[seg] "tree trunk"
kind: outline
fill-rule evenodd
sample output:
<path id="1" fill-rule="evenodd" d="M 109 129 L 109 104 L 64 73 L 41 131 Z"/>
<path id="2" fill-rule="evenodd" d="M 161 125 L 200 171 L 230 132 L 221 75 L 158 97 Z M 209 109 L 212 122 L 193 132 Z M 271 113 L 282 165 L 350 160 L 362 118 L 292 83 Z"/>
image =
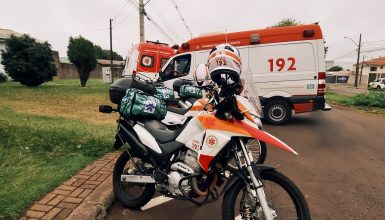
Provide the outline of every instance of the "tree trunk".
<path id="1" fill-rule="evenodd" d="M 87 80 L 88 80 L 90 73 L 90 72 L 83 71 L 79 71 L 79 75 L 81 86 L 81 87 L 85 87 L 86 85 Z"/>

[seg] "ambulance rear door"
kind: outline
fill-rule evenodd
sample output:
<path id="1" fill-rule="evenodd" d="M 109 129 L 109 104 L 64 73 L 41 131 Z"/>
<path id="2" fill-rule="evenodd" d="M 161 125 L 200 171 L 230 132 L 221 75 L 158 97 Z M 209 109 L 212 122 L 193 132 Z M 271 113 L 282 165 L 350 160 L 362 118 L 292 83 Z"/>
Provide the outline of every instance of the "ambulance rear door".
<path id="1" fill-rule="evenodd" d="M 258 45 L 253 46 L 249 48 L 249 67 L 252 72 L 252 77 L 259 95 L 268 98 L 276 96 L 280 96 L 288 98 L 292 96 L 317 95 L 317 90 L 318 62 L 316 62 L 318 58 L 317 45 L 315 40 L 308 41 L 300 41 L 279 43 Z"/>

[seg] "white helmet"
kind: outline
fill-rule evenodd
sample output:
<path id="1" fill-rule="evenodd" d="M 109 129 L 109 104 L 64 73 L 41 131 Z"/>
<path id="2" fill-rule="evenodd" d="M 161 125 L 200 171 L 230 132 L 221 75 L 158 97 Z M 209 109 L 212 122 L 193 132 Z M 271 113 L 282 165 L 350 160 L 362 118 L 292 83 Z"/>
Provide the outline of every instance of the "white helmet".
<path id="1" fill-rule="evenodd" d="M 198 64 L 195 71 L 193 76 L 194 84 L 198 86 L 206 86 L 210 84 L 211 83 L 211 79 L 209 74 L 208 69 L 206 64 Z"/>
<path id="2" fill-rule="evenodd" d="M 229 85 L 235 83 L 239 83 L 241 71 L 241 63 L 240 54 L 236 47 L 229 44 L 220 44 L 213 48 L 210 53 L 208 59 L 208 67 L 211 78 L 214 82 L 220 85 L 226 84 Z"/>

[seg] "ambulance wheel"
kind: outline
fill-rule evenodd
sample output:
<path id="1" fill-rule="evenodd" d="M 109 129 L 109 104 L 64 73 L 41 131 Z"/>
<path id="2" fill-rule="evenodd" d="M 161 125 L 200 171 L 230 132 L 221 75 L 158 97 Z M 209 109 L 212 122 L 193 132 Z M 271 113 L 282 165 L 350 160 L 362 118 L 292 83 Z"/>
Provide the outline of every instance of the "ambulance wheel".
<path id="1" fill-rule="evenodd" d="M 269 102 L 264 106 L 264 116 L 268 123 L 274 124 L 277 125 L 286 123 L 291 117 L 292 113 L 292 109 L 290 105 L 286 101 L 282 100 L 273 100 Z"/>

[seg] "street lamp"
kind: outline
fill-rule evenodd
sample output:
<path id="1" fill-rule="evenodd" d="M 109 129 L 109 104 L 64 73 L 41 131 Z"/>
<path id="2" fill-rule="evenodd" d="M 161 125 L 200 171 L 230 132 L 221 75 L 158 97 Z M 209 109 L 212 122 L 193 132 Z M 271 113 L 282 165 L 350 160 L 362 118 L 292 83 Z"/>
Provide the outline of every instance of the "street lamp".
<path id="1" fill-rule="evenodd" d="M 361 42 L 361 33 L 359 39 L 359 44 L 355 43 L 355 41 L 348 37 L 343 37 L 350 40 L 358 47 L 357 52 L 358 50 L 357 58 L 356 69 L 355 80 L 354 87 L 357 88 L 358 79 L 359 63 L 360 54 Z"/>

